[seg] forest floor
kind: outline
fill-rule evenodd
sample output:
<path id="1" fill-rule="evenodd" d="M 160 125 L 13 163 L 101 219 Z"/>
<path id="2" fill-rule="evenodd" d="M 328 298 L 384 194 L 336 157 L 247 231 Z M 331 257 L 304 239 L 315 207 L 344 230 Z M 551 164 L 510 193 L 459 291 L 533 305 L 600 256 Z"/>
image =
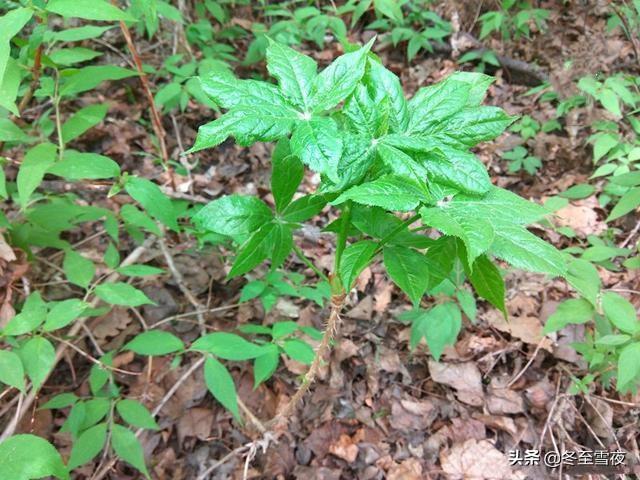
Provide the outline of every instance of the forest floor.
<path id="1" fill-rule="evenodd" d="M 244 478 L 350 479 L 525 478 L 562 478 L 563 472 L 550 474 L 544 467 L 510 466 L 508 452 L 530 450 L 627 450 L 638 462 L 640 395 L 622 395 L 595 385 L 588 393 L 569 394 L 573 378 L 586 375 L 587 365 L 569 345 L 585 335 L 585 325 L 574 325 L 557 334 L 542 335 L 545 320 L 571 292 L 565 282 L 512 270 L 507 277 L 509 320 L 481 301 L 475 323 L 466 320 L 456 346 L 446 349 L 439 363 L 434 361 L 423 344 L 411 353 L 408 346 L 409 327 L 396 318 L 411 306 L 378 266 L 367 268 L 349 296 L 330 360 L 288 424 L 275 430 L 265 451 L 236 449 L 263 436 L 253 421 L 240 425 L 208 395 L 201 371 L 189 376 L 159 412 L 159 432 L 145 432 L 141 438 L 153 479 L 194 479 L 215 464 L 211 479 Z M 219 255 L 198 253 L 195 243 L 170 234 L 166 236 L 174 266 L 184 279 L 168 274 L 146 280 L 141 289 L 158 304 L 135 310 L 122 307 L 90 321 L 89 327 L 102 351 L 119 347 L 140 330 L 139 313 L 148 326 L 183 313 L 168 324 L 168 329 L 188 342 L 199 336 L 193 303 L 186 299 L 181 288 L 187 288 L 197 300 L 196 307 L 209 309 L 204 315 L 207 329 L 228 331 L 247 322 L 268 324 L 283 318 L 322 329 L 328 311 L 307 300 L 281 299 L 267 314 L 257 300 L 239 304 L 244 278 L 225 283 L 225 266 Z M 538 65 L 561 97 L 575 93 L 575 79 L 590 73 L 639 70 L 632 44 L 622 35 L 605 34 L 606 20 L 594 5 L 554 2 L 548 30 L 529 39 L 484 42 L 501 55 Z M 217 148 L 180 158 L 193 142 L 198 126 L 212 119 L 212 110 L 191 102 L 186 110 L 163 115 L 170 159 L 198 163 L 189 177 L 177 175 L 177 197 L 203 203 L 222 194 L 249 193 L 267 197 L 271 148 L 260 143 L 245 149 L 228 142 Z M 594 169 L 585 124 L 606 114 L 591 104 L 572 111 L 575 128 L 536 135 L 526 143 L 543 164 L 535 174 L 511 174 L 500 154 L 523 141 L 510 132 L 476 149 L 496 183 L 540 204 L 574 184 L 585 182 Z M 130 102 L 130 94 L 143 99 L 136 77 L 93 91 L 111 104 L 107 121 L 91 130 L 73 148 L 107 154 L 124 168 L 166 186 L 169 180 L 159 166 L 137 152 L 154 150 L 141 120 L 148 116 L 144 102 Z M 261 422 L 270 419 L 292 394 L 305 366 L 290 360 L 269 381 L 254 390 L 250 368 L 239 364 L 232 369 L 240 399 Z M 137 376 L 118 375 L 118 381 L 153 409 L 196 360 L 185 358 L 181 367 L 169 368 L 170 358 L 158 357 L 147 363 L 129 352 L 118 355 L 113 366 L 143 373 Z M 408 96 L 460 68 L 450 54 L 422 52 L 408 64 L 402 51 L 389 47 L 377 51 L 387 66 L 401 77 Z M 537 82 L 519 78 L 500 68 L 486 100 L 513 115 L 530 115 L 541 123 L 554 117 L 552 105 L 539 102 L 540 94 L 524 95 Z M 605 230 L 604 214 L 594 197 L 570 202 L 554 220 L 572 227 L 579 235 L 571 240 L 542 225 L 535 232 L 563 248 Z M 87 393 L 88 360 L 71 353 L 61 362 L 39 395 L 42 400 L 73 384 L 77 394 Z M 35 410 L 17 429 L 52 438 L 63 453 L 70 448 L 70 439 L 57 431 L 65 416 L 48 410 Z M 335 245 L 320 231 L 324 221 L 304 230 L 302 250 L 322 265 L 329 262 Z M 49 298 L 65 298 L 67 286 L 55 284 L 59 274 L 48 262 L 35 262 L 28 277 L 33 285 L 46 284 Z M 638 271 L 603 272 L 603 284 L 610 289 L 637 294 L 640 286 Z M 159 67 L 172 45 L 148 43 L 143 37 L 135 39 L 144 63 Z M 99 257 L 104 239 L 90 224 L 76 235 L 85 255 Z M 303 46 L 322 66 L 342 52 L 339 45 L 329 42 L 323 51 Z M 75 192 L 88 201 L 115 209 L 120 198 L 103 199 L 89 190 Z M 169 268 L 159 246 L 151 244 L 141 259 Z M 106 476 L 115 479 L 138 478 L 139 474 L 120 462 Z M 462 31 L 473 29 L 475 11 L 458 5 Z M 631 215 L 617 242 L 626 245 L 633 240 L 635 220 Z M 313 273 L 291 256 L 286 268 L 313 277 Z M 127 65 L 118 54 L 106 48 L 104 62 Z M 96 464 L 78 468 L 76 478 L 89 477 Z M 456 2 L 441 2 L 444 17 L 456 10 Z M 367 41 L 372 32 L 351 33 L 352 42 Z M 303 185 L 313 192 L 318 179 L 309 176 Z M 68 183 L 50 181 L 50 188 L 69 189 Z M 79 347 L 92 350 L 88 338 Z M 599 478 L 593 466 L 589 478 Z M 120 245 L 123 259 L 128 246 Z M 122 42 L 115 30 L 114 42 Z"/>

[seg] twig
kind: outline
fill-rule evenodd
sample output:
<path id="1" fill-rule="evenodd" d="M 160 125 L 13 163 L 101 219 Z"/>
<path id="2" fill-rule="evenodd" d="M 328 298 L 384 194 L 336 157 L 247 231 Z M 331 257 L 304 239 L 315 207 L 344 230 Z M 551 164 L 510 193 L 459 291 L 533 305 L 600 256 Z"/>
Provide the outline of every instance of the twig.
<path id="1" fill-rule="evenodd" d="M 122 262 L 120 266 L 126 266 L 135 263 L 147 250 L 156 239 L 150 236 L 143 244 L 132 251 Z M 68 346 L 64 342 L 57 347 L 54 362 L 49 372 L 42 381 L 42 385 L 47 380 L 49 376 L 63 356 Z M 20 417 L 29 409 L 37 396 L 38 390 L 32 386 L 25 398 L 23 408 L 20 413 Z M 67 334 L 69 337 L 73 337 L 79 333 L 87 319 L 79 319 L 73 325 Z M 10 424 L 5 429 L 0 437 L 0 443 L 13 434 L 15 430 L 15 426 Z M 107 277 L 107 281 L 112 281 L 119 277 L 118 272 L 114 272 Z M 99 299 L 95 298 L 90 304 L 94 308 L 97 304 Z"/>
<path id="2" fill-rule="evenodd" d="M 530 358 L 526 364 L 519 373 L 514 376 L 511 381 L 507 384 L 507 388 L 510 387 L 518 381 L 531 365 L 535 359 L 543 343 L 546 338 L 547 337 L 543 336 L 537 345 L 533 353 Z"/>
<path id="3" fill-rule="evenodd" d="M 170 178 L 170 182 L 173 190 L 176 190 L 176 184 L 174 174 L 169 162 L 169 157 L 166 142 L 166 133 L 162 125 L 161 117 L 156 107 L 152 92 L 145 71 L 144 73 L 142 62 L 137 50 L 130 31 L 124 21 L 120 21 L 119 24 L 124 37 L 136 67 L 141 84 L 148 101 L 151 114 L 151 120 L 153 129 L 159 143 L 162 163 Z M 116 0 L 112 0 L 113 5 L 117 4 Z"/>
<path id="4" fill-rule="evenodd" d="M 636 224 L 634 228 L 621 243 L 618 248 L 624 248 L 629 244 L 631 240 L 634 236 L 640 229 L 640 219 Z"/>
<path id="5" fill-rule="evenodd" d="M 160 238 L 158 242 L 167 264 L 178 287 L 189 302 L 196 310 L 196 315 L 199 323 L 201 334 L 206 333 L 205 322 L 204 317 L 201 312 L 203 309 L 199 301 L 187 287 L 182 274 L 177 268 L 164 238 Z"/>
<path id="6" fill-rule="evenodd" d="M 300 401 L 316 378 L 325 354 L 329 351 L 331 342 L 337 330 L 340 319 L 340 314 L 344 304 L 345 294 L 340 295 L 333 295 L 331 299 L 331 309 L 327 325 L 320 344 L 315 354 L 312 364 L 302 380 L 302 384 L 288 402 L 267 425 L 272 426 L 291 415 L 299 401 Z"/>
<path id="7" fill-rule="evenodd" d="M 240 398 L 237 398 L 238 405 L 243 412 L 252 424 L 263 434 L 267 433 L 267 429 L 265 426 L 253 413 Z"/>
<path id="8" fill-rule="evenodd" d="M 254 441 L 238 447 L 227 454 L 208 468 L 201 474 L 197 478 L 196 480 L 204 480 L 216 469 L 234 457 L 242 454 L 247 453 L 247 457 L 245 461 L 243 479 L 248 478 L 248 467 L 253 458 L 254 458 L 258 448 L 261 448 L 264 453 L 270 444 L 274 439 L 273 435 L 268 432 L 266 432 L 263 437 Z"/>
<path id="9" fill-rule="evenodd" d="M 177 314 L 163 319 L 151 325 L 149 328 L 153 329 L 159 326 L 185 317 L 201 315 L 202 314 L 219 312 L 239 307 L 242 303 L 233 304 L 217 307 L 206 309 L 187 312 L 181 314 Z"/>

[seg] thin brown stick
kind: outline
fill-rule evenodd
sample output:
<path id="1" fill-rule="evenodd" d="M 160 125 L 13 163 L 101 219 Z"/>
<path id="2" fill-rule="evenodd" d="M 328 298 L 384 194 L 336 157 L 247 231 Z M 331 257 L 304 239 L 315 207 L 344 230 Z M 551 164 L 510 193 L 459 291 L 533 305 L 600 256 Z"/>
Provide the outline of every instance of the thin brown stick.
<path id="1" fill-rule="evenodd" d="M 344 293 L 339 295 L 333 295 L 331 299 L 331 310 L 321 342 L 317 350 L 313 361 L 309 369 L 305 375 L 299 388 L 284 407 L 280 410 L 272 420 L 268 422 L 268 426 L 274 425 L 284 419 L 288 418 L 293 412 L 296 406 L 306 393 L 315 379 L 317 375 L 324 357 L 330 349 L 330 345 L 337 331 L 340 319 L 340 314 L 344 305 L 345 297 Z"/>
<path id="2" fill-rule="evenodd" d="M 152 126 L 159 143 L 162 163 L 170 178 L 170 182 L 173 190 L 176 191 L 176 183 L 173 170 L 169 164 L 169 156 L 166 144 L 166 133 L 162 125 L 161 117 L 156 107 L 153 95 L 145 71 L 144 73 L 142 62 L 134 42 L 130 31 L 124 22 L 120 20 L 119 25 L 124 37 L 136 67 L 143 90 L 149 104 Z M 117 4 L 116 0 L 112 0 L 113 5 Z"/>

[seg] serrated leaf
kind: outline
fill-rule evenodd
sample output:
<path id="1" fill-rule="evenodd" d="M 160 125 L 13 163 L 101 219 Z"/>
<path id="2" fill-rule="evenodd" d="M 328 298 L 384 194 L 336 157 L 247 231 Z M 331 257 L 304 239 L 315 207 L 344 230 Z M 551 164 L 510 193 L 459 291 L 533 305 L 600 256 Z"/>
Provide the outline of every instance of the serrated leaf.
<path id="1" fill-rule="evenodd" d="M 139 402 L 131 399 L 124 399 L 116 402 L 116 410 L 123 420 L 132 426 L 140 428 L 155 430 L 159 430 L 159 427 L 147 408 Z"/>
<path id="2" fill-rule="evenodd" d="M 199 227 L 219 234 L 232 236 L 250 234 L 266 223 L 270 222 L 273 217 L 271 210 L 258 198 L 250 196 L 230 195 L 210 202 L 195 215 L 192 220 Z"/>
<path id="3" fill-rule="evenodd" d="M 311 106 L 314 112 L 320 112 L 328 110 L 334 107 L 346 98 L 354 89 L 364 74 L 367 56 L 372 44 L 372 39 L 369 43 L 354 52 L 344 54 L 336 59 L 326 68 L 315 77 L 312 86 L 312 95 L 310 101 Z"/>
<path id="4" fill-rule="evenodd" d="M 177 216 L 170 198 L 162 192 L 158 185 L 144 178 L 134 176 L 130 176 L 125 184 L 125 189 L 129 195 L 142 205 L 148 213 L 168 227 L 175 231 L 178 231 Z"/>
<path id="5" fill-rule="evenodd" d="M 101 423 L 90 428 L 83 432 L 74 443 L 71 452 L 67 467 L 70 471 L 92 460 L 97 454 L 101 452 L 106 442 L 107 430 L 107 423 Z"/>
<path id="6" fill-rule="evenodd" d="M 14 352 L 6 350 L 0 350 L 0 382 L 6 385 L 16 388 L 22 392 L 24 392 L 25 385 L 24 376 L 24 369 L 19 356 Z"/>
<path id="7" fill-rule="evenodd" d="M 128 284 L 120 282 L 113 283 L 105 283 L 97 286 L 94 293 L 101 299 L 107 303 L 113 305 L 118 305 L 134 307 L 149 304 L 155 304 L 142 291 Z"/>
<path id="8" fill-rule="evenodd" d="M 352 208 L 352 222 L 355 227 L 362 232 L 372 237 L 379 239 L 387 238 L 386 243 L 390 245 L 397 245 L 422 249 L 431 245 L 434 241 L 422 234 L 410 232 L 408 226 L 402 229 L 400 228 L 403 222 L 402 220 L 378 207 L 369 207 L 354 205 Z"/>
<path id="9" fill-rule="evenodd" d="M 120 176 L 120 168 L 118 164 L 108 157 L 94 153 L 89 153 L 79 152 L 72 150 L 65 150 L 63 159 L 57 162 L 50 167 L 47 172 L 48 173 L 73 181 L 89 179 L 101 179 L 114 178 Z"/>
<path id="10" fill-rule="evenodd" d="M 365 133 L 372 138 L 376 137 L 379 127 L 379 107 L 370 96 L 366 86 L 362 84 L 358 84 L 352 94 L 347 98 L 342 112 L 350 121 L 357 132 L 361 133 Z"/>
<path id="11" fill-rule="evenodd" d="M 505 287 L 503 278 L 498 269 L 487 256 L 482 255 L 474 262 L 472 271 L 466 271 L 468 277 L 474 289 L 478 295 L 486 300 L 503 313 L 505 318 L 508 316 L 505 304 Z"/>
<path id="12" fill-rule="evenodd" d="M 277 226 L 275 223 L 267 223 L 260 228 L 250 236 L 248 240 L 238 249 L 237 255 L 227 278 L 232 278 L 246 273 L 254 268 L 264 261 L 270 255 L 273 250 L 273 236 Z"/>
<path id="13" fill-rule="evenodd" d="M 291 228 L 289 226 L 277 223 L 275 229 L 271 232 L 271 237 L 273 241 L 273 248 L 271 254 L 271 269 L 272 271 L 279 267 L 283 264 L 293 248 L 293 237 Z"/>
<path id="14" fill-rule="evenodd" d="M 125 350 L 130 350 L 141 355 L 155 356 L 158 355 L 164 355 L 184 350 L 184 345 L 181 340 L 174 335 L 168 332 L 159 330 L 150 330 L 137 335 L 122 348 Z"/>
<path id="15" fill-rule="evenodd" d="M 207 387 L 216 400 L 218 400 L 225 408 L 231 412 L 237 421 L 241 421 L 238 406 L 236 388 L 232 377 L 224 365 L 214 358 L 208 357 L 205 362 L 204 371 L 204 376 Z"/>
<path id="16" fill-rule="evenodd" d="M 407 103 L 399 78 L 375 59 L 369 57 L 368 70 L 365 79 L 368 89 L 375 103 L 380 104 L 384 98 L 388 98 L 391 106 L 390 126 L 391 130 L 397 132 L 404 131 L 407 127 L 409 120 L 409 113 Z"/>
<path id="17" fill-rule="evenodd" d="M 423 254 L 407 247 L 395 246 L 384 246 L 383 253 L 384 264 L 390 277 L 410 298 L 415 307 L 418 305 L 429 284 L 429 266 Z"/>
<path id="18" fill-rule="evenodd" d="M 296 51 L 285 45 L 269 40 L 269 45 L 266 50 L 267 68 L 270 74 L 278 80 L 281 91 L 295 105 L 301 108 L 306 112 L 310 111 L 310 101 L 312 84 L 316 76 L 317 65 L 313 59 Z"/>
<path id="19" fill-rule="evenodd" d="M 378 247 L 378 243 L 370 240 L 363 240 L 347 246 L 343 253 L 339 268 L 339 273 L 343 286 L 346 290 L 350 290 L 354 282 L 365 267 L 371 262 Z"/>
<path id="20" fill-rule="evenodd" d="M 421 135 L 435 136 L 446 143 L 459 146 L 472 147 L 482 142 L 494 139 L 498 136 L 513 122 L 513 118 L 506 114 L 501 108 L 484 106 L 483 107 L 465 108 L 447 118 L 447 122 L 434 123 L 422 130 Z"/>
<path id="21" fill-rule="evenodd" d="M 422 187 L 416 182 L 406 178 L 392 175 L 387 175 L 378 178 L 370 182 L 355 186 L 342 193 L 336 200 L 330 203 L 334 205 L 340 204 L 348 200 L 365 205 L 376 206 L 395 211 L 409 211 L 415 209 L 421 201 L 427 201 L 426 194 Z"/>
<path id="22" fill-rule="evenodd" d="M 305 222 L 319 213 L 327 203 L 325 195 L 315 195 L 306 195 L 296 200 L 286 207 L 282 213 L 284 220 L 289 222 L 300 223 Z"/>
<path id="23" fill-rule="evenodd" d="M 337 173 L 338 165 L 342 154 L 343 144 L 341 134 L 335 121 L 328 117 L 319 117 L 298 122 L 291 138 L 291 147 L 292 153 L 300 158 L 304 164 L 314 171 L 328 176 L 335 184 L 339 181 Z"/>
<path id="24" fill-rule="evenodd" d="M 0 478 L 15 480 L 27 480 L 53 476 L 59 479 L 64 480 L 70 478 L 58 452 L 54 446 L 41 437 L 29 434 L 17 434 L 0 443 Z"/>
<path id="25" fill-rule="evenodd" d="M 239 361 L 256 358 L 265 353 L 263 348 L 248 341 L 238 335 L 225 332 L 217 332 L 205 335 L 197 339 L 190 348 L 190 350 L 208 352 L 222 359 Z"/>
<path id="26" fill-rule="evenodd" d="M 281 211 L 290 203 L 302 180 L 304 175 L 304 165 L 297 156 L 290 154 L 290 148 L 288 140 L 281 140 L 274 150 L 272 157 L 272 170 L 271 187 L 277 211 Z"/>
<path id="27" fill-rule="evenodd" d="M 150 478 L 144 459 L 144 452 L 141 443 L 130 430 L 118 424 L 113 424 L 111 432 L 111 444 L 117 456 L 137 469 L 148 479 Z"/>
<path id="28" fill-rule="evenodd" d="M 410 118 L 407 130 L 408 135 L 414 135 L 423 133 L 430 125 L 440 123 L 466 107 L 471 87 L 469 83 L 459 81 L 448 78 L 432 86 L 420 88 L 409 103 Z"/>

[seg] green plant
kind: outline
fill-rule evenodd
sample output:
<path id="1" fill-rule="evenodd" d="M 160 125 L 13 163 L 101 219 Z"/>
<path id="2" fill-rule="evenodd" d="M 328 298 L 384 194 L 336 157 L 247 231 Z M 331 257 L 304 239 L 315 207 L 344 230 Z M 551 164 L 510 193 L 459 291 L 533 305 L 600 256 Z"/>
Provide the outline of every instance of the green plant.
<path id="1" fill-rule="evenodd" d="M 483 39 L 494 32 L 499 33 L 504 40 L 508 40 L 512 37 L 517 40 L 523 37 L 529 38 L 531 33 L 531 27 L 534 23 L 539 31 L 544 31 L 546 28 L 545 21 L 549 16 L 549 10 L 538 8 L 532 8 L 531 3 L 525 0 L 502 0 L 500 6 L 500 10 L 489 11 L 480 16 L 481 27 L 480 38 Z"/>
<path id="2" fill-rule="evenodd" d="M 502 154 L 502 158 L 503 158 L 509 161 L 508 171 L 511 173 L 516 173 L 523 169 L 531 175 L 534 175 L 542 165 L 539 157 L 531 156 L 526 148 L 522 146 L 518 146 L 513 149 Z"/>
<path id="3" fill-rule="evenodd" d="M 273 156 L 272 190 L 276 208 L 272 209 L 257 197 L 233 195 L 214 200 L 192 217 L 198 229 L 229 237 L 237 247 L 229 277 L 242 275 L 269 259 L 271 271 L 283 264 L 295 244 L 292 232 L 328 206 L 339 209 L 339 217 L 325 228 L 337 236 L 334 266 L 327 275 L 317 267 L 313 269 L 330 280 L 331 310 L 321 344 L 297 393 L 277 416 L 286 417 L 314 379 L 320 360 L 330 345 L 345 298 L 361 271 L 380 255 L 390 277 L 412 302 L 416 310 L 402 318 L 412 321 L 412 346 L 425 337 L 435 357 L 456 338 L 461 326 L 460 308 L 473 319 L 476 305 L 463 283 L 466 277 L 478 294 L 505 313 L 504 286 L 500 272 L 491 259 L 496 256 L 518 267 L 555 275 L 566 274 L 565 256 L 525 229 L 526 224 L 543 218 L 548 211 L 490 183 L 486 170 L 468 149 L 478 143 L 498 136 L 513 120 L 499 108 L 480 106 L 491 79 L 483 74 L 458 72 L 440 83 L 420 90 L 407 102 L 398 79 L 369 51 L 371 43 L 340 57 L 318 74 L 314 60 L 274 41 L 267 48 L 267 67 L 279 84 L 237 79 L 223 73 L 202 78 L 203 88 L 227 113 L 200 128 L 192 152 L 217 146 L 231 135 L 241 145 L 277 141 Z M 318 192 L 291 201 L 304 174 L 304 166 L 322 176 Z M 425 292 L 453 299 L 434 307 L 422 307 Z M 436 241 L 417 232 L 434 229 L 443 235 Z"/>
<path id="4" fill-rule="evenodd" d="M 431 2 L 422 0 L 402 1 L 386 0 L 388 1 L 373 2 L 375 11 L 379 18 L 367 26 L 367 28 L 384 32 L 383 40 L 389 39 L 394 47 L 402 43 L 406 43 L 408 61 L 412 61 L 419 52 L 423 49 L 433 53 L 433 43 L 442 43 L 443 39 L 452 33 L 451 23 L 444 20 L 435 12 L 428 10 Z M 368 9 L 372 1 L 360 3 L 360 9 L 365 5 Z M 354 20 L 360 17 L 354 16 Z"/>
<path id="5" fill-rule="evenodd" d="M 488 65 L 495 67 L 500 67 L 501 65 L 498 58 L 493 51 L 484 49 L 479 49 L 477 50 L 472 50 L 462 55 L 458 60 L 458 64 L 473 63 L 477 63 L 476 71 L 483 73 L 486 71 Z"/>

